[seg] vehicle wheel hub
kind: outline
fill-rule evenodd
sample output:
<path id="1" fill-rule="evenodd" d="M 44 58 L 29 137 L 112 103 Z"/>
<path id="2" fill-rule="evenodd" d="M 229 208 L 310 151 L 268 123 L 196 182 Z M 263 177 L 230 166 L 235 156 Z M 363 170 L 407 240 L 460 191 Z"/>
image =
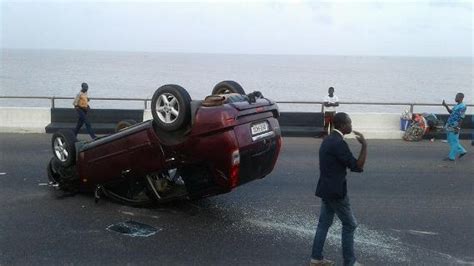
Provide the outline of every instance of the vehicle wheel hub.
<path id="1" fill-rule="evenodd" d="M 65 146 L 66 144 L 64 140 L 60 138 L 56 138 L 54 141 L 54 151 L 56 156 L 60 161 L 65 162 L 68 158 L 68 152 Z"/>
<path id="2" fill-rule="evenodd" d="M 168 93 L 165 93 L 160 96 L 158 101 L 157 102 L 157 109 L 156 107 L 157 113 L 159 118 L 163 123 L 170 124 L 176 121 L 179 115 L 180 108 L 179 107 L 178 99 L 172 94 Z"/>

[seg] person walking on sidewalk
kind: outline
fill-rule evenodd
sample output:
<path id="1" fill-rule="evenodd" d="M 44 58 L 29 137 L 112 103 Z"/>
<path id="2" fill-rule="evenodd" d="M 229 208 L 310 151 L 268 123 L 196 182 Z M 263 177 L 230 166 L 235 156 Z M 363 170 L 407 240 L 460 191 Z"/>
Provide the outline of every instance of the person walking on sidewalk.
<path id="1" fill-rule="evenodd" d="M 450 114 L 450 115 L 445 126 L 447 133 L 447 139 L 450 146 L 450 151 L 447 158 L 444 160 L 451 161 L 455 161 L 457 155 L 459 154 L 459 158 L 463 157 L 467 152 L 461 145 L 459 141 L 459 135 L 462 122 L 465 116 L 466 109 L 466 105 L 463 103 L 464 95 L 463 93 L 457 93 L 455 97 L 456 104 L 451 110 L 444 100 L 443 100 L 442 104 Z"/>
<path id="2" fill-rule="evenodd" d="M 338 97 L 334 94 L 335 89 L 331 86 L 328 90 L 328 95 L 325 97 L 324 102 L 324 131 L 323 135 L 330 134 L 328 130 L 332 130 L 334 128 L 333 119 L 333 118 L 336 113 L 336 107 L 339 106 L 339 101 Z"/>
<path id="3" fill-rule="evenodd" d="M 329 136 L 324 139 L 320 147 L 319 152 L 320 178 L 319 178 L 315 195 L 321 198 L 321 207 L 319 219 L 313 244 L 310 266 L 323 265 L 335 265 L 332 261 L 325 259 L 323 255 L 323 249 L 328 231 L 333 222 L 334 217 L 336 214 L 342 223 L 342 246 L 344 265 L 358 265 L 354 252 L 354 233 L 357 226 L 356 220 L 352 212 L 351 207 L 347 193 L 346 169 L 348 168 L 354 172 L 362 172 L 365 164 L 367 153 L 367 143 L 364 137 L 360 132 L 353 131 L 358 141 L 362 146 L 357 160 L 351 152 L 348 145 L 344 140 L 344 135 L 352 133 L 352 122 L 349 116 L 345 113 L 341 112 L 336 114 L 333 119 L 334 129 Z"/>
<path id="4" fill-rule="evenodd" d="M 87 94 L 88 88 L 88 84 L 86 83 L 82 83 L 81 86 L 81 90 L 77 95 L 73 103 L 74 106 L 78 115 L 78 121 L 76 127 L 74 131 L 76 137 L 84 123 L 86 126 L 87 131 L 93 140 L 94 138 L 95 140 L 96 136 L 87 117 L 87 113 L 90 109 L 89 104 L 89 99 Z"/>

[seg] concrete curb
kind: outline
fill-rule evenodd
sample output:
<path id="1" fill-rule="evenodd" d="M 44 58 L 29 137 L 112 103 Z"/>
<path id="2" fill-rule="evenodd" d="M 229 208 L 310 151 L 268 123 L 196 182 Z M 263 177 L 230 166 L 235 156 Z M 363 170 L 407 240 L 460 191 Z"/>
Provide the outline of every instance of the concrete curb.
<path id="1" fill-rule="evenodd" d="M 17 133 L 45 133 L 45 127 L 51 123 L 51 108 L 17 107 L 0 107 L 0 132 Z M 367 139 L 401 139 L 404 132 L 400 130 L 400 117 L 398 114 L 386 113 L 350 113 L 353 125 L 353 129 L 361 132 L 365 135 Z M 318 134 L 317 129 L 321 130 L 322 125 L 311 125 L 306 121 L 308 113 L 303 113 L 307 116 L 301 115 L 300 119 L 298 115 L 293 115 L 292 122 L 297 122 L 297 126 L 285 125 L 283 121 L 280 124 L 285 136 L 298 136 L 313 137 Z M 146 108 L 143 113 L 143 121 L 152 119 L 151 110 Z M 347 138 L 354 138 L 352 134 Z M 314 113 L 315 117 L 319 113 Z"/>
<path id="2" fill-rule="evenodd" d="M 50 108 L 46 108 L 30 107 L 26 108 L 16 107 L 0 107 L 0 122 L 1 120 L 0 132 L 19 133 L 45 133 L 45 128 L 51 121 L 51 113 Z"/>

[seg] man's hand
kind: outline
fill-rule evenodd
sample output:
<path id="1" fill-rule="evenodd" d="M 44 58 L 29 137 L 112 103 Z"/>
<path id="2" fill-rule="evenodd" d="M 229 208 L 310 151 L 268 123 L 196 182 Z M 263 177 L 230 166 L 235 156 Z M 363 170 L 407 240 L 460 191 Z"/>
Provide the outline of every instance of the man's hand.
<path id="1" fill-rule="evenodd" d="M 360 144 L 362 144 L 361 150 L 358 158 L 356 163 L 359 169 L 363 169 L 364 167 L 367 155 L 367 144 L 366 140 L 363 135 L 359 132 L 357 131 L 353 131 L 354 135 L 355 133 L 356 138 Z"/>
<path id="2" fill-rule="evenodd" d="M 367 145 L 366 139 L 365 138 L 362 133 L 361 133 L 357 131 L 353 131 L 354 134 L 359 143 L 365 146 Z"/>
<path id="3" fill-rule="evenodd" d="M 442 105 L 444 106 L 449 113 L 453 112 L 452 111 L 446 103 L 444 99 L 443 100 Z"/>

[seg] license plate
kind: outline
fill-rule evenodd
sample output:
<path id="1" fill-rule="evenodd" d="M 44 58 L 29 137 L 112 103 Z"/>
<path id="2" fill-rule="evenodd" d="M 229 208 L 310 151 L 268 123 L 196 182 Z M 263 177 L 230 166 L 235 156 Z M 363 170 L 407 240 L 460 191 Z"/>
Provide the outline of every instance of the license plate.
<path id="1" fill-rule="evenodd" d="M 251 126 L 251 130 L 252 136 L 267 132 L 268 130 L 269 132 L 269 126 L 267 121 L 263 122 L 257 123 Z"/>

